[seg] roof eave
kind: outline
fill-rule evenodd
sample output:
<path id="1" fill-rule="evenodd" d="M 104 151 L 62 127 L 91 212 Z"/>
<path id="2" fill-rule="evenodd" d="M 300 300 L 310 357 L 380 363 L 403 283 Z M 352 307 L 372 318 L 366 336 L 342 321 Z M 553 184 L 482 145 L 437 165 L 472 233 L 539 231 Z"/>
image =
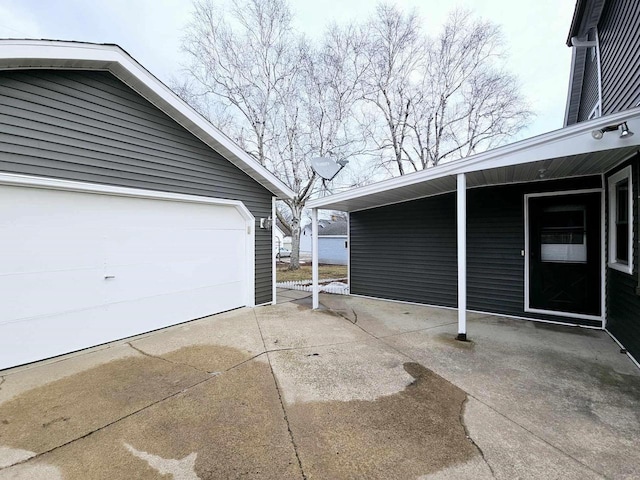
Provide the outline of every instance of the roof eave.
<path id="1" fill-rule="evenodd" d="M 172 92 L 169 88 L 118 46 L 113 44 L 98 44 L 78 42 L 39 40 L 0 40 L 0 70 L 46 68 L 59 69 L 100 70 L 108 71 L 149 101 L 236 166 L 279 198 L 290 199 L 295 195 L 293 191 L 219 130 Z"/>
<path id="2" fill-rule="evenodd" d="M 471 156 L 464 159 L 453 161 L 423 170 L 419 172 L 387 180 L 341 193 L 309 201 L 306 207 L 313 208 L 321 208 L 356 199 L 383 192 L 436 180 L 449 176 L 508 166 L 521 165 L 554 158 L 574 156 L 583 154 L 615 149 L 624 146 L 640 146 L 640 106 L 632 109 L 577 124 Z M 591 131 L 611 125 L 627 121 L 629 129 L 638 134 L 626 139 L 620 139 L 613 131 L 597 141 L 592 136 Z"/>

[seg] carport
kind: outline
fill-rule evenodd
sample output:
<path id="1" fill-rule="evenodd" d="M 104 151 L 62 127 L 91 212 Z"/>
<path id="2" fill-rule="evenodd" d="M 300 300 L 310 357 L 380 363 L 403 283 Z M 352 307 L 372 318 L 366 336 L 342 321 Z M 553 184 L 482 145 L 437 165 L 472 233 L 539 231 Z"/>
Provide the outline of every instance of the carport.
<path id="1" fill-rule="evenodd" d="M 312 210 L 315 267 L 317 256 L 317 213 L 319 209 L 339 210 L 350 213 L 349 265 L 351 293 L 456 308 L 458 312 L 458 338 L 463 341 L 467 336 L 467 311 L 505 315 L 541 321 L 608 329 L 607 305 L 611 302 L 604 284 L 611 270 L 619 270 L 605 247 L 613 242 L 606 236 L 607 222 L 614 220 L 606 208 L 612 179 L 622 167 L 628 166 L 629 202 L 629 225 L 637 223 L 637 168 L 636 161 L 640 137 L 632 132 L 640 132 L 640 109 L 636 108 L 582 123 L 411 174 L 311 201 L 307 204 Z M 445 293 L 453 300 L 440 301 L 433 295 L 425 302 L 420 293 L 404 296 L 400 293 L 387 296 L 381 288 L 368 288 L 368 284 L 393 283 L 394 270 L 402 270 L 408 261 L 400 253 L 393 259 L 396 265 L 380 266 L 370 273 L 365 272 L 363 264 L 383 253 L 385 245 L 366 239 L 354 225 L 356 218 L 361 226 L 366 216 L 371 225 L 377 213 L 378 232 L 385 219 L 401 213 L 419 206 L 427 213 L 439 198 L 448 198 L 454 210 L 448 210 L 454 220 L 433 227 L 416 222 L 411 225 L 423 227 L 425 239 L 437 228 L 457 245 L 451 261 L 442 267 L 432 260 L 424 264 L 447 287 Z M 567 308 L 546 308 L 536 305 L 531 293 L 539 286 L 532 275 L 535 261 L 553 263 L 539 256 L 544 249 L 556 264 L 587 264 L 593 276 L 594 294 L 587 295 L 599 301 L 583 312 L 580 305 Z M 553 244 L 543 222 L 536 249 L 531 205 L 539 197 L 565 197 L 565 205 L 547 207 L 554 214 L 575 211 L 580 195 L 589 196 L 596 219 L 589 231 L 596 234 L 589 242 L 590 258 L 572 259 L 576 247 L 566 246 L 578 240 L 569 233 Z M 503 192 L 505 188 L 518 189 L 506 196 L 520 203 L 515 235 L 501 226 L 502 216 L 510 204 L 485 200 L 484 222 L 495 222 L 494 229 L 480 233 L 468 229 L 477 219 L 469 215 L 469 195 L 493 197 L 493 192 Z M 494 238 L 498 244 L 507 234 L 511 236 L 507 254 L 498 253 L 499 260 L 479 260 L 478 236 Z M 495 300 L 492 305 L 479 299 L 482 283 L 491 284 L 506 297 L 519 297 L 508 304 Z M 410 237 L 408 231 L 388 232 L 387 245 L 392 238 L 397 246 L 405 244 Z M 625 326 L 618 329 L 615 336 L 637 351 L 636 336 L 627 337 Z M 509 262 L 517 274 L 507 279 L 502 276 L 500 261 Z M 637 283 L 637 269 L 630 260 L 625 281 Z M 314 268 L 313 307 L 318 308 L 318 276 Z M 408 281 L 421 282 L 421 273 L 417 271 Z M 443 248 L 442 257 L 451 253 L 451 244 Z M 631 229 L 629 245 L 638 246 Z M 355 270 L 359 270 L 357 282 L 352 282 Z M 475 270 L 470 272 L 468 261 L 473 261 Z M 468 242 L 474 242 L 475 258 Z M 558 257 L 557 249 L 562 249 L 564 257 Z M 449 272 L 454 268 L 458 273 L 454 276 Z M 467 302 L 473 292 L 473 304 Z M 428 286 L 422 291 L 427 298 Z"/>

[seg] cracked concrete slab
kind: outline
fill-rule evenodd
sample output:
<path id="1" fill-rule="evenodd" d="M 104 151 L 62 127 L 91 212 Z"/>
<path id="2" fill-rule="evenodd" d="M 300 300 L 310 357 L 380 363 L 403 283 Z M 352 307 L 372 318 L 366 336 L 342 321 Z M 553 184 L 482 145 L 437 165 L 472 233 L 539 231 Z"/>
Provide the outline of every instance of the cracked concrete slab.
<path id="1" fill-rule="evenodd" d="M 255 311 L 265 343 L 266 349 L 273 350 L 296 348 L 302 348 L 315 345 L 327 345 L 370 340 L 370 336 L 356 326 L 349 323 L 339 316 L 328 312 L 314 311 L 307 307 L 291 303 L 286 303 L 281 305 L 261 307 Z"/>
<path id="2" fill-rule="evenodd" d="M 340 295 L 329 295 L 325 294 L 320 296 L 322 304 L 353 322 L 372 335 L 378 338 L 409 332 L 418 331 L 446 325 L 457 325 L 457 310 L 422 306 Z M 483 317 L 478 314 L 469 314 L 470 319 Z"/>
<path id="3" fill-rule="evenodd" d="M 523 479 L 559 479 L 574 480 L 601 479 L 605 477 L 546 442 L 536 437 L 526 430 L 474 399 L 469 399 L 464 416 L 465 424 L 471 436 L 482 451 L 486 460 L 492 467 L 497 479 L 509 480 L 514 478 Z M 616 476 L 616 478 L 633 478 L 628 476 Z"/>
<path id="4" fill-rule="evenodd" d="M 65 444 L 210 377 L 189 367 L 180 366 L 161 360 L 138 355 L 109 362 L 24 392 L 0 405 L 0 445 L 32 452 L 38 454 Z"/>
<path id="5" fill-rule="evenodd" d="M 413 377 L 405 371 L 403 364 L 409 359 L 383 344 L 369 342 L 311 347 L 302 349 L 277 351 L 270 352 L 269 357 L 275 375 L 282 388 L 284 400 L 289 405 L 302 402 L 373 400 L 400 392 L 413 382 Z"/>
<path id="6" fill-rule="evenodd" d="M 4 376 L 5 380 L 0 387 L 0 404 L 26 391 L 89 369 L 95 366 L 115 360 L 139 355 L 124 343 L 120 342 L 89 350 L 76 353 L 41 362 L 7 370 Z"/>
<path id="7" fill-rule="evenodd" d="M 189 364 L 204 371 L 220 371 L 264 352 L 264 348 L 260 332 L 256 324 L 253 309 L 239 309 L 190 322 L 131 341 L 131 345 L 145 353 L 154 356 L 161 356 L 176 362 Z M 223 352 L 223 349 L 210 349 L 209 346 L 224 346 L 232 348 L 235 353 L 231 355 L 230 350 L 218 357 L 213 357 L 212 352 Z"/>
<path id="8" fill-rule="evenodd" d="M 157 478 L 162 475 L 182 479 L 237 478 L 489 478 L 493 472 L 496 478 L 598 478 L 600 472 L 610 478 L 632 478 L 640 468 L 639 373 L 604 333 L 493 317 L 472 317 L 469 322 L 470 342 L 457 342 L 455 321 L 442 323 L 453 312 L 434 314 L 431 308 L 336 296 L 340 312 L 310 311 L 305 302 L 238 310 L 130 339 L 133 348 L 121 342 L 4 372 L 5 383 L 0 384 L 0 464 L 23 463 L 0 469 L 0 479 Z M 461 416 L 466 393 L 471 395 Z M 444 437 L 447 449 L 437 444 Z"/>
<path id="9" fill-rule="evenodd" d="M 66 480 L 119 479 L 157 479 L 162 469 L 173 473 L 180 472 L 186 479 L 192 465 L 192 473 L 201 479 L 228 478 L 255 478 L 292 479 L 301 477 L 275 385 L 267 363 L 250 361 L 184 391 L 162 402 L 153 405 L 91 434 L 29 461 L 30 466 L 58 469 Z M 10 478 L 14 469 L 0 470 L 0 479 Z"/>
<path id="10" fill-rule="evenodd" d="M 468 330 L 470 342 L 455 341 L 456 325 L 445 325 L 424 331 L 407 333 L 384 338 L 385 342 L 448 379 L 473 396 L 504 414 L 549 443 L 562 446 L 567 453 L 596 470 L 612 476 L 624 471 L 619 459 L 625 458 L 627 464 L 640 468 L 640 451 L 635 447 L 640 441 L 640 414 L 637 407 L 640 397 L 640 377 L 637 370 L 618 350 L 605 333 L 592 330 L 549 325 L 496 317 L 469 320 Z M 388 321 L 384 315 L 379 315 L 378 322 Z M 403 311 L 399 308 L 394 315 L 401 316 Z"/>
<path id="11" fill-rule="evenodd" d="M 463 391 L 419 364 L 405 363 L 402 368 L 413 378 L 413 382 L 400 392 L 368 400 L 298 402 L 285 406 L 305 473 L 310 478 L 408 479 L 435 472 L 457 464 L 464 464 L 480 454 L 467 436 L 460 418 L 466 395 Z"/>

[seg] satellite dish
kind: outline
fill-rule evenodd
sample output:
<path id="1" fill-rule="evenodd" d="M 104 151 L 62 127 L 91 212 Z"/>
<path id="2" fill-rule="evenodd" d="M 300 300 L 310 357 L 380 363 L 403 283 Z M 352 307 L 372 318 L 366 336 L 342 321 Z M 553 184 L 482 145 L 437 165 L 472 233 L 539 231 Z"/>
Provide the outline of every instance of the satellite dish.
<path id="1" fill-rule="evenodd" d="M 325 180 L 332 180 L 338 173 L 348 162 L 348 160 L 341 160 L 337 162 L 328 157 L 316 157 L 311 159 L 311 164 L 312 168 L 319 176 Z"/>

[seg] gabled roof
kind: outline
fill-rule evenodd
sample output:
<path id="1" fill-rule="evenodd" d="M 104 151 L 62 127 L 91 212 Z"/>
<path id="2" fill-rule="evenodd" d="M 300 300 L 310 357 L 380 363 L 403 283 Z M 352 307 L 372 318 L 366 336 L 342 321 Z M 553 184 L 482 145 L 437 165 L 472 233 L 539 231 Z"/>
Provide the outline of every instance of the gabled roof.
<path id="1" fill-rule="evenodd" d="M 68 69 L 108 71 L 177 122 L 279 198 L 291 198 L 295 193 L 234 142 L 184 102 L 165 85 L 117 45 L 48 40 L 0 40 L 0 70 L 15 69 Z"/>
<path id="2" fill-rule="evenodd" d="M 631 109 L 577 124 L 471 156 L 464 159 L 449 162 L 411 174 L 391 179 L 308 202 L 307 207 L 353 212 L 455 191 L 456 187 L 456 175 L 466 173 L 467 188 L 530 182 L 594 175 L 601 175 L 640 150 L 640 107 Z M 608 132 L 599 140 L 594 139 L 590 132 L 608 126 L 625 122 L 635 135 L 620 139 L 617 131 Z"/>

